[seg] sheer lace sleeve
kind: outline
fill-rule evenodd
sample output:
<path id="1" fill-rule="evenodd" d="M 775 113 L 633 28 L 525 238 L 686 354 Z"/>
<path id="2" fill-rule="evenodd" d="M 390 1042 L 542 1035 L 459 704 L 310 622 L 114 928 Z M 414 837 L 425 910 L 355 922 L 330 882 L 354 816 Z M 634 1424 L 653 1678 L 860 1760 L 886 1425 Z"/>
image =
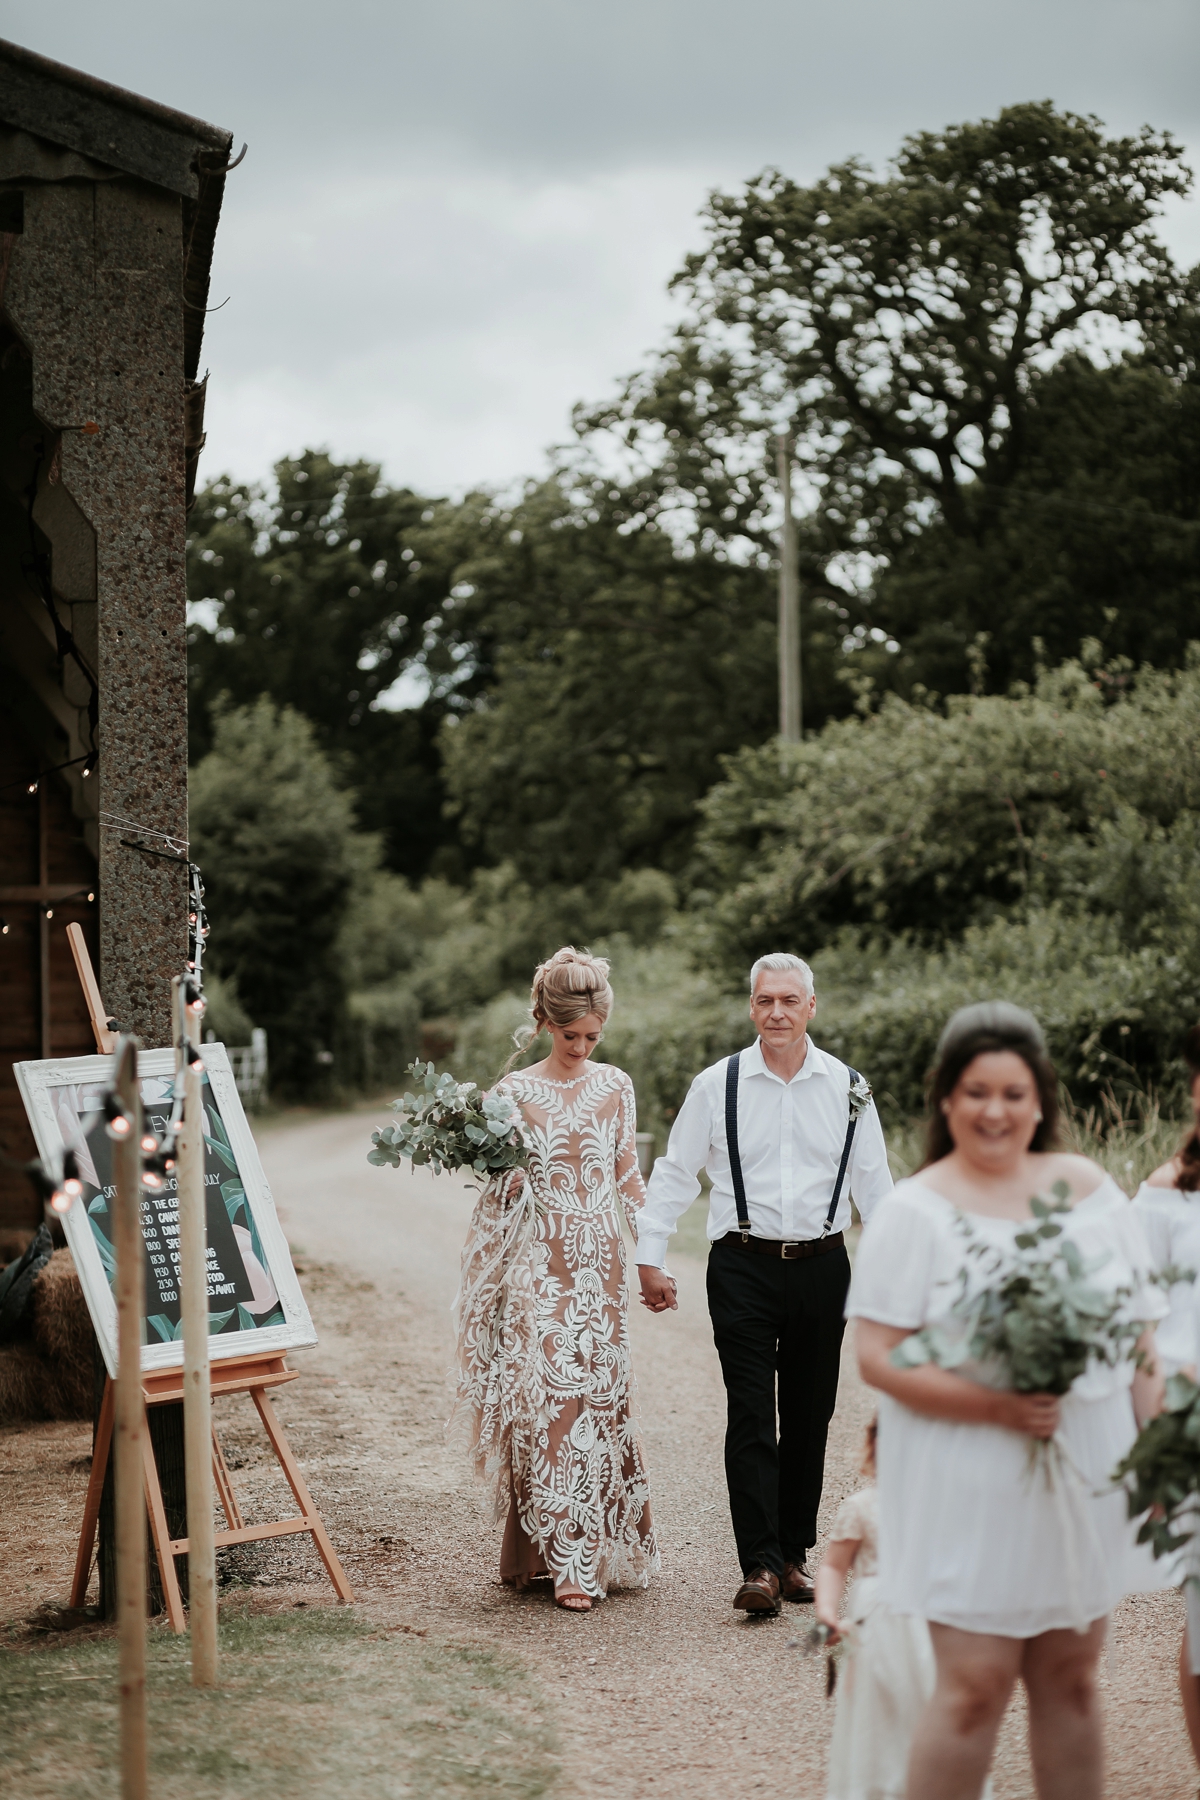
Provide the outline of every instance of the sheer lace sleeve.
<path id="1" fill-rule="evenodd" d="M 636 1135 L 636 1100 L 632 1080 L 623 1074 L 620 1089 L 615 1175 L 617 1191 L 631 1228 L 635 1233 L 637 1228 L 637 1215 L 645 1203 L 646 1193 L 637 1158 Z"/>

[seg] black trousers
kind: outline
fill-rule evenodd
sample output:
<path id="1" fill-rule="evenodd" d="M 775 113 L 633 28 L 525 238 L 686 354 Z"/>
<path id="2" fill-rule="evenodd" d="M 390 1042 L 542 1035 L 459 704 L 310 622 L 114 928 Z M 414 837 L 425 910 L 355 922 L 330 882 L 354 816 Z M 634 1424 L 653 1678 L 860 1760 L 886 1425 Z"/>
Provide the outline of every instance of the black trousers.
<path id="1" fill-rule="evenodd" d="M 725 1460 L 734 1535 L 743 1574 L 763 1566 L 781 1575 L 785 1562 L 801 1562 L 815 1542 L 828 1427 L 836 1399 L 850 1266 L 844 1245 L 822 1256 L 787 1261 L 757 1254 L 721 1239 L 712 1245 L 706 1275 L 710 1314 L 728 1396 Z"/>

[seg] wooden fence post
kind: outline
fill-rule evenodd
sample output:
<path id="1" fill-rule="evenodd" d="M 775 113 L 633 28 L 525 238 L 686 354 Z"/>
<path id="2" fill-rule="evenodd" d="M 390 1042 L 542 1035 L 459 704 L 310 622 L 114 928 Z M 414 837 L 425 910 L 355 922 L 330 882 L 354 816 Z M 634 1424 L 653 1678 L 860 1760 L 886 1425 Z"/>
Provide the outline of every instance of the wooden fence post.
<path id="1" fill-rule="evenodd" d="M 184 1074 L 185 1092 L 183 1127 L 177 1148 L 177 1196 L 180 1292 L 184 1358 L 184 1425 L 187 1509 L 191 1680 L 197 1688 L 216 1685 L 218 1656 L 209 1327 L 205 1171 L 201 1068 L 192 1064 L 186 1052 L 200 1041 L 201 1012 L 188 1003 L 189 978 L 177 977 L 174 984 L 177 1067 Z"/>
<path id="2" fill-rule="evenodd" d="M 145 1416 L 141 1364 L 141 1343 L 144 1309 L 144 1249 L 140 1217 L 142 1108 L 137 1066 L 138 1039 L 125 1035 L 118 1037 L 114 1055 L 114 1086 L 128 1121 L 114 1141 L 114 1208 L 112 1220 L 118 1326 L 115 1434 L 115 1501 L 122 1800 L 147 1800 L 146 1626 L 146 1507 L 144 1486 Z"/>

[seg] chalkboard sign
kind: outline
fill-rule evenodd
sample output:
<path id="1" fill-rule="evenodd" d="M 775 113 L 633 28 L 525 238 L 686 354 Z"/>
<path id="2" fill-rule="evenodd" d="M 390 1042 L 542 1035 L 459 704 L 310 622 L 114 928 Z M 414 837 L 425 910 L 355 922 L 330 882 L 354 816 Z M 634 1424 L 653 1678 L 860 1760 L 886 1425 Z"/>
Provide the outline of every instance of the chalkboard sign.
<path id="1" fill-rule="evenodd" d="M 204 1044 L 202 1082 L 210 1347 L 212 1357 L 297 1347 L 317 1342 L 223 1045 Z M 83 1192 L 65 1216 L 64 1227 L 109 1373 L 116 1374 L 116 1318 L 112 1287 L 115 1270 L 112 1246 L 113 1144 L 105 1131 L 101 1108 L 111 1075 L 111 1058 L 96 1056 L 15 1064 L 15 1072 L 41 1155 L 55 1168 L 66 1145 L 75 1150 Z M 156 1190 L 143 1189 L 141 1211 L 147 1265 L 142 1367 L 148 1371 L 182 1364 L 175 1172 Z M 170 1115 L 174 1076 L 173 1051 L 142 1051 L 138 1064 L 146 1126 L 161 1137 Z"/>

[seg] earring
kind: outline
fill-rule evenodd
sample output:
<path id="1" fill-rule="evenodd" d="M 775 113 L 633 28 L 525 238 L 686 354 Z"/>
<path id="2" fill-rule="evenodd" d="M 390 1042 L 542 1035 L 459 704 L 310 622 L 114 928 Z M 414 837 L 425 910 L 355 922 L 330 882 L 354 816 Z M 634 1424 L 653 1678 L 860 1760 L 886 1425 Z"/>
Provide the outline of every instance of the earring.
<path id="1" fill-rule="evenodd" d="M 1035 1123 L 1042 1123 L 1044 1115 L 1040 1110 L 1035 1116 Z"/>

